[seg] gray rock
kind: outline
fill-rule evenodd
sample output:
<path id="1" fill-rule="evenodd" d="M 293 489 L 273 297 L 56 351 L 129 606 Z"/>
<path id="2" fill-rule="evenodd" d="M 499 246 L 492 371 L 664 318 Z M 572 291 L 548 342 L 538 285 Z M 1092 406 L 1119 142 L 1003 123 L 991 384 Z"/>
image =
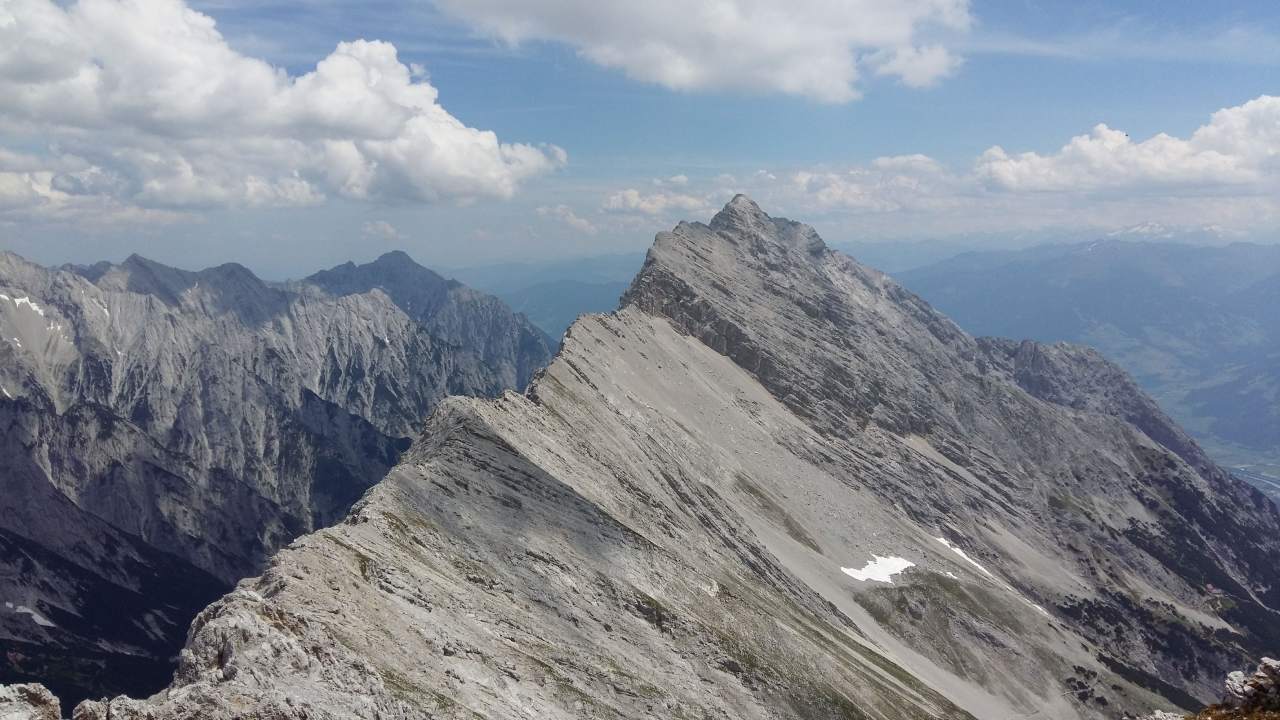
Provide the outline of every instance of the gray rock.
<path id="1" fill-rule="evenodd" d="M 118 265 L 50 270 L 5 253 L 0 256 L 0 596 L 0 637 L 20 650 L 0 661 L 0 678 L 56 675 L 72 686 L 83 677 L 85 692 L 106 693 L 163 687 L 192 617 L 241 578 L 259 572 L 269 555 L 299 535 L 340 520 L 359 497 L 394 465 L 437 403 L 447 394 L 493 395 L 520 386 L 551 354 L 541 332 L 496 300 L 444 279 L 397 253 L 365 266 L 346 265 L 289 285 L 266 284 L 237 264 L 188 273 L 135 256 Z"/>
<path id="2" fill-rule="evenodd" d="M 1242 671 L 1233 671 L 1227 675 L 1223 703 L 1227 707 L 1249 712 L 1280 711 L 1280 661 L 1271 658 L 1263 657 L 1254 674 L 1248 676 Z"/>
<path id="3" fill-rule="evenodd" d="M 1183 720 L 1188 716 L 1183 713 L 1179 713 L 1166 711 L 1155 711 L 1146 715 L 1134 718 L 1134 720 Z"/>
<path id="4" fill-rule="evenodd" d="M 1232 671 L 1226 676 L 1225 686 L 1224 704 L 1233 707 L 1241 707 L 1247 702 L 1252 692 L 1248 679 L 1242 671 Z"/>
<path id="5" fill-rule="evenodd" d="M 911 264 L 894 276 L 972 333 L 1076 342 L 1092 345 L 1125 369 L 1162 403 L 1217 459 L 1239 466 L 1243 477 L 1280 500 L 1280 486 L 1268 481 L 1266 465 L 1280 465 L 1280 361 L 1280 318 L 1272 311 L 1280 301 L 1280 246 L 1242 242 L 1190 244 L 1169 238 L 1114 237 L 1073 244 L 1046 244 L 1015 251 L 995 250 L 968 252 L 956 247 L 951 258 L 929 265 Z"/>
<path id="6" fill-rule="evenodd" d="M 17 684 L 15 685 L 0 685 L 0 720 L 61 720 L 61 708 L 58 699 L 46 688 L 40 684 Z"/>
<path id="7" fill-rule="evenodd" d="M 401 462 L 356 505 L 344 523 L 300 538 L 276 554 L 265 572 L 204 610 L 193 624 L 173 685 L 148 701 L 113 699 L 106 708 L 150 717 L 643 718 L 1110 718 L 1159 706 L 1193 707 L 1216 694 L 1222 673 L 1275 640 L 1280 565 L 1280 518 L 1274 505 L 1205 460 L 1128 380 L 1096 354 L 1068 347 L 1012 346 L 975 340 L 885 276 L 827 249 L 810 227 L 770 217 L 739 196 L 708 225 L 687 222 L 659 236 L 618 313 L 580 318 L 525 395 L 446 399 Z"/>

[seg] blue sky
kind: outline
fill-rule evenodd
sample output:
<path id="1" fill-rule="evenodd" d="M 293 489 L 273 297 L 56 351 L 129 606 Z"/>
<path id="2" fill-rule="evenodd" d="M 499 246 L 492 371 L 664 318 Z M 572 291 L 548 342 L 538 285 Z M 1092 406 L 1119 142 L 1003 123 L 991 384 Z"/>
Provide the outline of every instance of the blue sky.
<path id="1" fill-rule="evenodd" d="M 46 263 L 120 258 L 132 251 L 187 266 L 237 259 L 271 276 L 285 276 L 398 247 L 433 265 L 461 265 L 507 259 L 538 259 L 637 250 L 679 218 L 704 219 L 733 192 L 745 190 L 772 212 L 811 222 L 831 241 L 989 238 L 992 244 L 1122 231 L 1130 226 L 1209 227 L 1221 239 L 1276 240 L 1280 136 L 1280 6 L 1272 2 L 1008 2 L 903 0 L 877 20 L 824 0 L 807 2 L 810 21 L 776 20 L 721 37 L 682 26 L 685 2 L 585 16 L 570 0 L 457 0 L 357 3 L 142 0 L 79 0 L 61 21 L 72 31 L 57 57 L 75 55 L 75 29 L 98 11 L 127 18 L 84 57 L 137 83 L 136 96 L 97 90 L 77 118 L 56 103 L 1 101 L 0 164 L 0 245 Z M 515 159 L 469 135 L 446 159 L 446 170 L 421 146 L 446 147 L 428 133 L 379 151 L 378 175 L 357 190 L 312 160 L 337 132 L 388 132 L 360 110 L 316 91 L 296 109 L 288 87 L 349 40 L 390 42 L 397 63 L 414 68 L 404 91 L 438 90 L 437 107 L 465 126 L 526 149 Z M 219 97 L 243 90 L 246 108 L 287 97 L 290 127 L 257 118 L 242 127 L 214 102 L 193 105 L 150 89 L 194 82 L 179 72 L 185 48 L 140 60 L 131 43 L 155 53 L 148 36 L 175 5 L 217 22 L 205 63 L 263 61 L 288 77 L 271 89 L 217 86 Z M 30 39 L 52 3 L 19 0 L 9 30 Z M 34 74 L 0 53 L 0 80 L 31 94 Z M 660 58 L 688 51 L 673 68 L 654 61 L 645 48 L 666 42 Z M 834 81 L 845 55 L 857 64 L 847 82 Z M 904 47 L 922 50 L 901 66 L 889 58 Z M 790 6 L 761 0 L 723 0 L 742 7 Z M 316 144 L 284 149 L 287 131 Z M 804 33 L 822 35 L 823 53 L 807 48 Z M 858 28 L 825 38 L 832 20 Z M 1062 149 L 1077 136 L 1093 138 L 1067 153 Z M 1130 138 L 1094 131 L 1100 122 Z M 830 61 L 833 72 L 806 72 Z M 1172 142 L 1146 142 L 1164 132 Z"/>

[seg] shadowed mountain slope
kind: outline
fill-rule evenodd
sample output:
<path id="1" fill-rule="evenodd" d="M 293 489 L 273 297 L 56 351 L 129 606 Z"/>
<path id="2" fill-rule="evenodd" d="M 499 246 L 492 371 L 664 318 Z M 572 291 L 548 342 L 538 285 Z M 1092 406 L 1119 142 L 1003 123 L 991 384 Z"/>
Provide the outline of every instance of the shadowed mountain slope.
<path id="1" fill-rule="evenodd" d="M 345 266 L 286 287 L 265 283 L 234 263 L 192 273 L 133 256 L 120 264 L 50 270 L 5 253 L 0 258 L 0 539 L 6 550 L 0 563 L 0 637 L 16 649 L 0 661 L 0 676 L 7 680 L 39 677 L 67 696 L 126 691 L 153 691 L 165 683 L 192 616 L 241 578 L 260 571 L 266 558 L 294 537 L 341 519 L 356 500 L 394 465 L 438 401 L 448 394 L 493 395 L 520 386 L 550 355 L 539 331 L 496 300 L 441 280 L 400 253 L 361 267 Z M 328 289 L 323 279 L 350 278 L 340 289 Z"/>

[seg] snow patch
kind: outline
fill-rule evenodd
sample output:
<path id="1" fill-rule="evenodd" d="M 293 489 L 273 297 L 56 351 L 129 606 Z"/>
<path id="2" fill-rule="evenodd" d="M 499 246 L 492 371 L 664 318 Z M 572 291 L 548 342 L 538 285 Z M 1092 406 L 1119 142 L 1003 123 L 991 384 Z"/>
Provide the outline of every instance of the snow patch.
<path id="1" fill-rule="evenodd" d="M 42 627 L 50 628 L 57 627 L 55 624 L 34 610 L 26 606 L 19 605 L 15 609 L 16 613 L 28 614 L 36 624 Z M 11 606 L 10 603 L 6 603 L 7 606 Z"/>
<path id="2" fill-rule="evenodd" d="M 17 337 L 13 337 L 15 338 L 11 338 L 11 342 L 18 348 L 22 348 L 22 345 L 20 341 Z"/>
<path id="3" fill-rule="evenodd" d="M 936 540 L 954 552 L 967 562 L 992 579 L 996 579 L 992 573 L 976 561 L 967 555 L 964 550 L 944 538 L 938 537 Z"/>
<path id="4" fill-rule="evenodd" d="M 13 397 L 7 389 L 2 385 L 0 385 L 0 390 L 7 398 L 12 399 Z"/>
<path id="5" fill-rule="evenodd" d="M 881 582 L 893 584 L 891 577 L 909 568 L 916 564 L 901 557 L 873 555 L 872 560 L 860 569 L 841 567 L 842 571 L 857 580 Z"/>
<path id="6" fill-rule="evenodd" d="M 37 304 L 28 297 L 21 297 L 12 300 L 16 307 L 27 306 L 32 311 L 43 317 L 45 314 L 44 310 Z"/>

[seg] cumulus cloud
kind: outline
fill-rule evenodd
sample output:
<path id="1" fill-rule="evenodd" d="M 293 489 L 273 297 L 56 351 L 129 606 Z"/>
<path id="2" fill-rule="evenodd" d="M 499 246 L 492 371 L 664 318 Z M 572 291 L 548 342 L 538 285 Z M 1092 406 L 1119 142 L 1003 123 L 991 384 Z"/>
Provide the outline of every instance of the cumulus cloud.
<path id="1" fill-rule="evenodd" d="M 993 187 L 1011 191 L 1089 191 L 1112 189 L 1216 188 L 1274 183 L 1280 171 L 1280 97 L 1263 96 L 1239 106 L 1219 110 L 1186 140 L 1162 133 L 1137 143 L 1125 133 L 1100 123 L 1088 134 L 1075 137 L 1055 154 L 1044 155 L 1028 152 L 1011 155 L 999 146 L 990 148 L 979 160 L 974 172 Z"/>
<path id="2" fill-rule="evenodd" d="M 878 158 L 867 165 L 840 170 L 800 170 L 789 175 L 792 186 L 823 209 L 839 208 L 875 212 L 886 212 L 935 205 L 962 191 L 962 181 L 932 158 L 919 154 Z M 776 179 L 772 174 L 756 175 L 760 179 Z"/>
<path id="3" fill-rule="evenodd" d="M 51 171 L 0 171 L 0 226 L 19 226 L 26 223 L 57 222 L 72 222 L 90 224 L 97 228 L 142 223 L 169 223 L 192 219 L 184 213 L 165 209 L 144 208 L 121 201 L 108 195 L 93 195 L 65 191 L 77 189 L 76 184 L 93 185 L 94 174 L 91 170 L 62 174 Z"/>
<path id="4" fill-rule="evenodd" d="M 596 234 L 598 230 L 594 224 L 588 220 L 579 216 L 569 206 L 561 204 L 554 206 L 542 206 L 537 208 L 536 212 L 540 216 L 553 218 L 576 230 L 585 234 L 592 235 Z"/>
<path id="5" fill-rule="evenodd" d="M 721 0 L 709 3 L 668 0 L 623 3 L 592 0 L 438 0 L 438 5 L 482 31 L 512 44 L 531 39 L 567 42 L 593 63 L 621 70 L 633 78 L 679 90 L 723 89 L 791 94 L 833 103 L 857 99 L 863 69 L 899 78 L 909 86 L 926 86 L 955 71 L 959 60 L 941 43 L 921 43 L 921 35 L 965 32 L 972 23 L 967 0 Z"/>
<path id="6" fill-rule="evenodd" d="M 608 196 L 603 204 L 603 209 L 611 212 L 638 213 L 646 215 L 667 215 L 673 212 L 683 212 L 694 213 L 706 211 L 713 206 L 708 197 L 660 190 L 649 194 L 632 188 L 619 191 Z"/>
<path id="7" fill-rule="evenodd" d="M 510 198 L 522 181 L 564 165 L 566 157 L 560 148 L 501 143 L 493 132 L 468 127 L 443 109 L 423 70 L 403 64 L 389 43 L 363 40 L 341 43 L 310 72 L 296 77 L 230 48 L 210 18 L 175 0 L 80 0 L 65 6 L 46 0 L 9 0 L 0 7 L 0 126 L 8 137 L 47 142 L 51 150 L 43 155 L 0 153 L 3 202 L 32 195 L 22 184 L 45 187 L 37 194 L 50 206 L 91 195 L 145 208 L 308 205 L 332 196 L 383 201 L 462 202 L 481 197 Z"/>
<path id="8" fill-rule="evenodd" d="M 1153 222 L 1178 227 L 1218 226 L 1214 231 L 1221 237 L 1273 233 L 1280 224 L 1280 98 L 1265 96 L 1212 113 L 1207 123 L 1184 138 L 1162 134 L 1140 141 L 1105 126 L 1073 139 L 1055 154 L 1011 153 L 994 146 L 969 164 L 951 167 L 922 154 L 884 157 L 853 166 L 780 169 L 737 176 L 719 175 L 707 189 L 748 193 L 769 207 L 794 217 L 845 224 L 860 236 L 955 235 L 965 233 L 1019 232 L 1048 228 L 1119 229 Z M 663 205 L 661 196 L 626 191 L 612 195 L 605 206 L 648 208 L 657 215 L 672 207 Z M 692 202 L 681 209 L 687 217 L 699 216 Z M 687 197 L 698 200 L 697 187 L 689 187 Z"/>

